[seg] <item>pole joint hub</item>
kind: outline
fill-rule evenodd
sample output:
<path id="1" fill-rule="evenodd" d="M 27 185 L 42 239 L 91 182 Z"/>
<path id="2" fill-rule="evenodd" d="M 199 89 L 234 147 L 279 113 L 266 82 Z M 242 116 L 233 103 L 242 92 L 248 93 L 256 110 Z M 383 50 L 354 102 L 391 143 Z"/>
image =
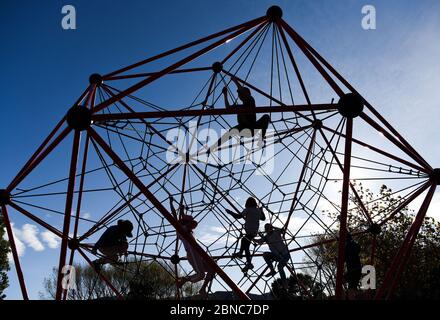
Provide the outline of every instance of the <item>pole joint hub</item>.
<path id="1" fill-rule="evenodd" d="M 6 205 L 10 203 L 11 201 L 11 197 L 9 191 L 8 191 L 5 189 L 0 189 L 0 205 Z"/>
<path id="2" fill-rule="evenodd" d="M 274 5 L 274 6 L 269 7 L 266 12 L 266 17 L 272 22 L 277 20 L 278 19 L 282 18 L 283 13 L 282 9 L 278 6 Z"/>
<path id="3" fill-rule="evenodd" d="M 221 72 L 222 70 L 223 72 L 223 67 L 222 63 L 217 61 L 218 62 L 214 62 L 211 67 L 214 73 L 216 73 L 216 74 Z"/>
<path id="4" fill-rule="evenodd" d="M 354 93 L 347 93 L 341 97 L 337 105 L 338 110 L 341 115 L 347 118 L 351 118 L 352 119 L 357 117 L 362 114 L 364 106 L 364 101 L 362 97 L 358 94 Z"/>
<path id="5" fill-rule="evenodd" d="M 323 122 L 321 120 L 317 119 L 316 121 L 315 119 L 312 123 L 312 127 L 317 130 L 322 128 L 323 126 Z"/>
<path id="6" fill-rule="evenodd" d="M 103 79 L 101 75 L 97 73 L 94 73 L 89 76 L 89 82 L 92 86 L 93 85 L 99 86 L 103 84 Z"/>
<path id="7" fill-rule="evenodd" d="M 180 261 L 181 260 L 179 256 L 180 255 L 175 254 L 173 255 L 172 255 L 170 259 L 171 263 L 174 263 L 172 264 L 177 265 Z"/>
<path id="8" fill-rule="evenodd" d="M 440 185 L 440 168 L 437 168 L 433 170 L 431 174 L 431 180 L 438 185 Z"/>
<path id="9" fill-rule="evenodd" d="M 74 238 L 68 241 L 68 246 L 70 250 L 77 250 L 79 247 L 79 240 L 76 238 Z"/>
<path id="10" fill-rule="evenodd" d="M 86 107 L 77 105 L 70 108 L 66 116 L 66 120 L 70 128 L 71 128 L 77 131 L 83 131 L 89 128 L 92 122 L 91 118 L 92 114 L 91 110 Z"/>

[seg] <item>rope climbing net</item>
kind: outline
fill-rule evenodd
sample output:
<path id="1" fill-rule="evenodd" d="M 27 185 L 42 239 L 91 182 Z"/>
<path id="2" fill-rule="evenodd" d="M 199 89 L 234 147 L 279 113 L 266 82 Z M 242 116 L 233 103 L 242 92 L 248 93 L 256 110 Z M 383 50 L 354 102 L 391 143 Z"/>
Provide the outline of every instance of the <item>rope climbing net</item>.
<path id="1" fill-rule="evenodd" d="M 102 254 L 92 252 L 92 247 L 101 233 L 121 219 L 130 220 L 134 226 L 133 237 L 129 239 L 128 256 L 113 267 L 121 270 L 129 283 L 144 275 L 140 270 L 145 263 L 155 262 L 175 280 L 194 272 L 182 242 L 186 241 L 216 275 L 209 286 L 209 291 L 232 291 L 240 299 L 271 295 L 273 282 L 278 276 L 265 277 L 268 267 L 262 257 L 268 246 L 255 243 L 251 246 L 254 268 L 243 273 L 245 259 L 234 257 L 244 234 L 242 222 L 231 217 L 226 211 L 242 212 L 247 197 L 257 198 L 266 215 L 266 221 L 281 229 L 290 254 L 286 268 L 291 277 L 298 278 L 298 273 L 308 274 L 317 287 L 312 288 L 299 284 L 303 297 L 310 297 L 318 286 L 321 293 L 340 298 L 343 291 L 344 251 L 350 212 L 360 212 L 364 223 L 355 236 L 374 239 L 382 227 L 418 198 L 424 197 L 415 219 L 376 294 L 378 299 L 390 296 L 411 249 L 440 178 L 439 170 L 431 167 L 423 158 L 329 63 L 283 20 L 281 8 L 271 6 L 266 15 L 152 57 L 105 75 L 91 74 L 87 88 L 32 156 L 6 189 L 0 191 L 0 200 L 23 298 L 27 298 L 27 289 L 11 226 L 10 215 L 20 214 L 54 234 L 61 241 L 56 299 L 75 298 L 62 286 L 63 267 L 84 260 L 91 265 Z M 264 144 L 255 136 L 234 135 L 222 144 L 216 145 L 217 140 L 237 124 L 237 114 L 250 114 L 247 108 L 225 108 L 224 94 L 239 104 L 234 81 L 250 90 L 258 106 L 250 112 L 271 117 Z M 359 195 L 356 183 L 367 185 L 386 182 L 398 200 L 377 211 L 372 209 L 383 199 L 366 200 Z M 327 243 L 334 243 L 336 263 L 335 270 L 325 269 L 311 251 Z M 119 286 L 98 271 L 95 280 L 105 283 L 116 297 L 124 298 L 130 286 Z M 178 221 L 183 214 L 192 216 L 198 223 L 193 239 Z M 176 287 L 175 298 L 185 297 L 184 292 Z M 170 199 L 175 202 L 177 210 L 171 210 Z"/>

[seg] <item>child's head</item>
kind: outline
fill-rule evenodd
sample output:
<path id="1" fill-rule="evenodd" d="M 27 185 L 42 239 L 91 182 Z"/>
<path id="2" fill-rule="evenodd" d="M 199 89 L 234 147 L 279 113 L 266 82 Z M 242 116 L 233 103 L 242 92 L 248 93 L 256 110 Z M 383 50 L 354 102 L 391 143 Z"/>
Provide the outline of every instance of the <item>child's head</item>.
<path id="1" fill-rule="evenodd" d="M 249 197 L 246 202 L 245 205 L 246 209 L 247 208 L 257 207 L 257 202 L 253 197 Z"/>
<path id="2" fill-rule="evenodd" d="M 180 224 L 188 231 L 191 232 L 196 228 L 198 224 L 191 215 L 182 215 L 179 220 Z"/>
<path id="3" fill-rule="evenodd" d="M 241 87 L 237 89 L 237 93 L 240 100 L 244 101 L 245 100 L 251 96 L 251 92 L 249 88 L 245 87 Z"/>
<path id="4" fill-rule="evenodd" d="M 128 220 L 118 220 L 117 224 L 120 229 L 124 234 L 124 235 L 128 237 L 132 237 L 133 224 Z"/>

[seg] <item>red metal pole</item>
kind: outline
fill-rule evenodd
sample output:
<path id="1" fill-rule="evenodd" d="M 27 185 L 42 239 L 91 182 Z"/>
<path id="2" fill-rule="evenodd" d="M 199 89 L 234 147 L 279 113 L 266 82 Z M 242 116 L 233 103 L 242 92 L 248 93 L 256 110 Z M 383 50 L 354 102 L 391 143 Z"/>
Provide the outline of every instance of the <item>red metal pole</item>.
<path id="1" fill-rule="evenodd" d="M 114 292 L 119 300 L 124 300 L 123 296 L 121 294 L 111 283 L 101 272 L 97 274 L 101 279 L 101 280 L 105 282 L 110 289 Z M 76 249 L 92 268 L 94 268 L 92 262 L 82 250 L 81 248 Z"/>
<path id="2" fill-rule="evenodd" d="M 177 231 L 192 247 L 209 266 L 212 270 L 216 272 L 237 295 L 242 299 L 249 300 L 249 297 L 244 293 L 241 290 L 227 275 L 186 231 L 181 225 L 163 205 L 133 173 L 118 156 L 92 128 L 89 128 L 88 131 L 90 135 L 101 147 L 108 155 L 137 187 L 166 219 L 170 222 Z"/>
<path id="3" fill-rule="evenodd" d="M 103 102 L 95 107 L 95 114 L 113 103 L 118 101 L 128 95 L 154 81 L 169 73 L 204 54 L 219 46 L 223 44 L 228 40 L 232 39 L 257 25 L 261 21 L 257 21 L 257 23 L 254 22 L 243 28 L 239 30 L 232 34 L 230 34 L 223 38 L 204 48 L 177 62 L 157 73 L 147 78 L 119 93 L 115 96 Z"/>
<path id="4" fill-rule="evenodd" d="M 84 187 L 85 173 L 87 164 L 87 160 L 89 144 L 89 138 L 86 132 L 86 138 L 83 157 L 82 164 L 78 195 L 76 211 L 76 214 L 74 226 L 73 239 L 77 239 L 79 220 L 81 211 L 83 191 Z M 70 250 L 69 265 L 73 265 L 74 256 L 75 252 L 75 248 Z M 63 300 L 67 299 L 67 290 L 64 290 Z"/>
<path id="5" fill-rule="evenodd" d="M 344 158 L 343 187 L 342 185 L 342 198 L 340 220 L 340 226 L 338 244 L 337 275 L 336 273 L 336 288 L 335 293 L 336 299 L 341 299 L 343 294 L 343 279 L 345 260 L 345 246 L 347 231 L 347 217 L 349 194 L 350 176 L 351 154 L 352 140 L 351 142 L 353 127 L 353 118 L 346 118 L 346 134 Z"/>
<path id="6" fill-rule="evenodd" d="M 403 209 L 408 206 L 411 202 L 426 190 L 430 185 L 429 181 L 423 185 L 418 188 L 413 194 L 404 201 L 395 209 L 393 211 L 388 217 L 382 220 L 379 224 L 381 226 L 388 222 L 390 220 Z"/>
<path id="7" fill-rule="evenodd" d="M 301 74 L 297 65 L 290 47 L 280 22 L 278 18 L 276 22 L 277 23 L 279 32 L 283 41 L 285 47 L 289 56 L 291 62 L 293 66 L 299 82 L 303 93 L 306 100 L 309 105 L 311 105 L 311 101 L 308 94 L 304 83 Z"/>
<path id="8" fill-rule="evenodd" d="M 63 118 L 55 127 L 46 138 L 43 142 L 26 163 L 16 176 L 10 184 L 15 186 L 7 189 L 10 191 L 17 185 L 16 180 L 19 179 L 27 167 L 31 166 L 30 165 L 45 147 L 54 136 L 60 128 L 64 123 L 65 122 L 65 118 Z M 89 90 L 89 88 L 87 88 L 81 95 L 75 103 L 75 105 L 78 105 L 83 99 Z"/>
<path id="9" fill-rule="evenodd" d="M 407 161 L 389 153 L 364 142 L 354 138 L 352 138 L 352 142 L 360 145 L 380 154 L 406 165 L 414 169 L 422 172 L 429 173 L 430 171 L 423 167 L 421 167 L 417 165 Z M 346 136 L 342 133 L 325 126 L 322 126 L 322 129 L 324 129 L 334 134 L 336 134 L 344 138 Z"/>
<path id="10" fill-rule="evenodd" d="M 32 214 L 23 208 L 19 206 L 13 202 L 12 201 L 9 205 L 17 211 L 21 213 L 38 224 L 50 231 L 61 238 L 62 237 L 62 233 L 57 229 L 47 223 L 41 219 Z"/>
<path id="11" fill-rule="evenodd" d="M 8 208 L 4 205 L 1 206 L 2 210 L 2 214 L 5 226 L 7 231 L 8 239 L 13 258 L 15 267 L 21 290 L 22 294 L 24 300 L 29 300 L 24 279 L 23 273 L 21 267 L 17 250 L 11 224 L 9 218 L 7 209 Z"/>
<path id="12" fill-rule="evenodd" d="M 159 72 L 160 71 L 155 71 L 157 72 L 139 73 L 127 75 L 113 76 L 114 77 L 105 78 L 106 81 L 111 81 L 118 80 L 135 78 L 151 76 Z M 174 70 L 168 74 L 178 74 L 195 72 L 202 71 L 208 71 L 212 70 L 212 67 L 201 67 L 197 68 L 192 68 Z"/>
<path id="13" fill-rule="evenodd" d="M 108 214 L 107 217 L 96 223 L 92 228 L 79 238 L 79 241 L 81 241 L 93 234 L 99 227 L 99 226 L 103 225 L 108 221 L 118 214 L 121 211 L 125 208 L 133 201 L 139 197 L 142 193 L 143 192 L 139 192 L 133 196 L 128 200 L 121 205 L 116 209 L 111 212 L 113 213 Z M 177 163 L 169 168 L 152 182 L 146 186 L 148 188 L 152 187 L 155 184 L 161 179 L 176 168 L 179 164 L 180 163 Z"/>
<path id="14" fill-rule="evenodd" d="M 362 212 L 370 223 L 373 221 L 369 212 L 362 201 L 357 191 L 354 187 L 350 180 L 349 184 L 350 188 L 354 195 L 357 201 Z M 330 143 L 322 130 L 320 128 L 320 132 L 322 136 L 333 156 L 341 170 L 344 171 L 344 168 L 336 154 L 335 150 L 332 148 Z M 344 134 L 344 138 L 346 137 Z M 353 139 L 350 140 L 353 141 Z"/>
<path id="15" fill-rule="evenodd" d="M 400 275 L 403 270 L 403 266 L 406 261 L 406 257 L 409 253 L 414 243 L 415 239 L 422 224 L 430 203 L 434 194 L 435 190 L 437 186 L 434 184 L 432 184 L 430 189 L 427 194 L 411 227 L 403 243 L 398 252 L 394 258 L 391 265 L 386 274 L 383 282 L 380 288 L 377 292 L 375 297 L 376 301 L 382 299 L 385 295 L 387 289 L 393 287 L 393 280 L 397 279 Z"/>
<path id="16" fill-rule="evenodd" d="M 367 101 L 363 98 L 364 101 L 367 108 L 397 137 L 399 141 L 415 154 L 424 164 L 426 168 L 430 171 L 432 171 L 432 168 L 417 152 L 398 132 L 398 131 L 392 127 L 390 123 Z M 300 40 L 313 55 L 342 83 L 352 92 L 357 94 L 361 96 L 351 84 L 340 75 L 310 44 L 308 44 L 301 36 L 297 35 Z"/>
<path id="17" fill-rule="evenodd" d="M 254 31 L 251 33 L 237 46 L 221 61 L 221 64 L 224 64 L 228 60 L 241 48 L 253 37 L 264 27 L 267 25 L 267 21 L 263 21 L 260 25 L 256 27 Z"/>
<path id="18" fill-rule="evenodd" d="M 22 172 L 17 178 L 13 180 L 9 186 L 8 185 L 7 190 L 10 192 L 29 174 L 47 155 L 66 137 L 71 130 L 69 127 L 68 127 L 63 130 L 53 142 L 43 151 L 39 153 L 37 157 L 32 160 L 28 165 L 23 168 Z"/>
<path id="19" fill-rule="evenodd" d="M 376 122 L 367 115 L 364 113 L 359 116 L 375 129 L 379 132 L 383 134 L 386 138 L 394 144 L 400 149 L 404 152 L 410 157 L 429 170 L 433 171 L 427 167 L 426 166 L 423 159 L 420 159 L 417 155 L 398 140 L 394 137 L 387 131 L 383 128 Z"/>
<path id="20" fill-rule="evenodd" d="M 80 132 L 75 130 L 74 134 L 72 150 L 70 166 L 70 170 L 69 177 L 66 200 L 65 213 L 63 227 L 63 235 L 61 243 L 61 250 L 59 262 L 57 283 L 56 300 L 60 300 L 63 289 L 62 286 L 62 278 L 63 276 L 62 269 L 65 265 L 68 241 L 70 226 L 70 221 L 72 210 L 72 205 L 74 193 L 75 181 L 79 149 L 80 139 Z"/>
<path id="21" fill-rule="evenodd" d="M 74 227 L 73 239 L 76 239 L 78 231 L 79 220 L 82 202 L 83 190 L 84 186 L 85 174 L 87 163 L 88 152 L 89 144 L 89 138 L 87 134 L 86 138 L 84 150 L 80 180 L 78 193 L 78 197 L 76 211 L 76 215 Z"/>
<path id="22" fill-rule="evenodd" d="M 256 25 L 266 20 L 265 16 L 258 18 L 224 30 L 213 34 L 208 36 L 178 47 L 173 49 L 146 59 L 131 65 L 115 71 L 108 74 L 104 76 L 104 80 L 109 77 L 129 70 L 167 56 L 183 50 L 197 45 L 202 43 L 216 38 L 243 28 L 247 28 L 251 25 Z"/>
<path id="23" fill-rule="evenodd" d="M 313 110 L 317 111 L 326 110 L 324 111 L 336 109 L 336 105 L 326 104 L 317 104 L 313 105 L 297 105 L 271 106 L 256 107 L 251 110 L 244 108 L 236 108 L 228 109 L 224 108 L 218 109 L 213 109 L 181 110 L 160 111 L 140 112 L 119 113 L 105 114 L 95 114 L 91 116 L 94 122 L 118 120 L 141 119 L 158 118 L 179 117 L 202 116 L 218 115 L 239 114 L 249 113 L 251 111 L 254 113 L 265 113 L 270 112 L 274 113 L 279 112 L 290 112 L 309 111 Z"/>
<path id="24" fill-rule="evenodd" d="M 337 94 L 341 97 L 345 94 L 343 91 L 333 79 L 325 70 L 312 54 L 309 51 L 304 45 L 299 36 L 285 21 L 281 19 L 280 22 L 281 26 L 289 35 L 292 39 L 306 56 L 309 60 Z"/>

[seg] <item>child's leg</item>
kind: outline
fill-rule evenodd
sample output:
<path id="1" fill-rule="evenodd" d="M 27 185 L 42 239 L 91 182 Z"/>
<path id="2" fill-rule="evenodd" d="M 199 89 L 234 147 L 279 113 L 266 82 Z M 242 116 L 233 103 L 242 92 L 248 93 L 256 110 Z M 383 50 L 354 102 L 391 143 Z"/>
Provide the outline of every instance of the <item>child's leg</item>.
<path id="1" fill-rule="evenodd" d="M 243 236 L 241 239 L 239 253 L 238 251 L 238 256 L 241 257 L 243 253 L 244 251 L 245 253 L 245 248 L 247 244 L 246 245 L 247 239 L 246 241 L 246 236 Z"/>
<path id="2" fill-rule="evenodd" d="M 264 115 L 256 122 L 255 127 L 255 129 L 261 129 L 262 132 L 261 135 L 264 140 L 266 133 L 266 132 L 270 122 L 270 116 L 268 115 Z"/>
<path id="3" fill-rule="evenodd" d="M 120 246 L 113 246 L 111 247 L 105 247 L 99 248 L 99 250 L 103 255 L 104 256 L 100 258 L 96 260 L 95 259 L 95 263 L 102 264 L 112 263 L 116 263 L 118 260 L 118 254 L 120 250 Z"/>
<path id="4" fill-rule="evenodd" d="M 273 267 L 273 262 L 274 258 L 272 253 L 270 252 L 264 252 L 263 254 L 263 258 L 268 266 L 271 272 L 275 272 L 274 265 Z"/>
<path id="5" fill-rule="evenodd" d="M 278 265 L 278 270 L 280 277 L 280 278 L 282 281 L 283 285 L 287 284 L 287 282 L 286 275 L 284 270 L 285 264 L 283 262 L 279 262 Z"/>
<path id="6" fill-rule="evenodd" d="M 220 148 L 221 147 L 233 137 L 231 136 L 238 135 L 241 129 L 242 128 L 238 126 L 234 126 L 236 127 L 233 127 L 221 137 L 220 137 L 218 141 L 209 148 L 209 152 L 212 152 Z"/>
<path id="7" fill-rule="evenodd" d="M 205 273 L 203 269 L 203 259 L 202 261 L 199 255 L 191 250 L 190 252 L 187 252 L 187 258 L 190 265 L 192 266 L 195 273 L 193 275 L 185 277 L 182 277 L 179 283 L 180 288 L 184 283 L 188 281 L 194 283 L 203 280 L 205 277 Z"/>
<path id="8" fill-rule="evenodd" d="M 201 272 L 196 272 L 196 273 L 186 278 L 188 282 L 194 283 L 198 282 L 204 279 L 205 277 L 205 273 Z"/>
<path id="9" fill-rule="evenodd" d="M 280 275 L 280 278 L 285 289 L 287 290 L 288 288 L 288 284 L 284 268 L 287 264 L 290 258 L 290 255 L 285 255 L 287 256 L 282 255 L 284 256 L 279 257 L 278 262 L 278 271 Z"/>
<path id="10" fill-rule="evenodd" d="M 213 280 L 215 273 L 211 272 L 207 272 L 206 276 L 202 285 L 202 286 L 199 291 L 200 294 L 205 295 L 207 294 L 207 290 L 206 289 L 209 283 Z"/>
<path id="11" fill-rule="evenodd" d="M 247 235 L 243 237 L 242 242 L 242 248 L 245 254 L 245 256 L 248 264 L 249 263 L 251 262 L 250 251 L 250 242 L 247 236 Z"/>
<path id="12" fill-rule="evenodd" d="M 255 236 L 247 234 L 243 239 L 246 239 L 245 248 L 244 247 L 247 263 L 250 264 L 251 264 L 252 257 L 250 252 L 250 248 L 251 242 Z"/>

